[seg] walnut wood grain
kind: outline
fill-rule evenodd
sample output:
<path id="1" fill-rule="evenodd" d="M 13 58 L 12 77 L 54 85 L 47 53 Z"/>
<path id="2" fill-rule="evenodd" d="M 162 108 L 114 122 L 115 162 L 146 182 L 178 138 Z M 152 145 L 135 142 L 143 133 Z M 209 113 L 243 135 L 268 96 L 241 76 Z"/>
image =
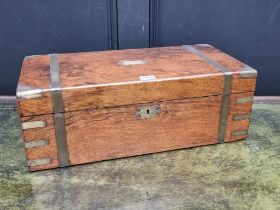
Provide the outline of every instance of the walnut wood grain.
<path id="1" fill-rule="evenodd" d="M 177 149 L 217 143 L 217 135 L 219 120 L 219 116 L 221 101 L 221 96 L 213 96 L 196 99 L 177 100 L 168 102 L 155 103 L 160 105 L 162 111 L 160 116 L 148 119 L 137 120 L 135 115 L 138 105 L 132 105 L 120 107 L 91 110 L 85 110 L 65 113 L 65 117 L 70 163 L 77 164 L 143 154 L 158 152 Z"/>
<path id="2" fill-rule="evenodd" d="M 213 74 L 219 73 L 216 69 L 208 64 L 199 57 L 185 50 L 181 47 L 162 47 L 160 48 L 155 48 L 133 49 L 114 51 L 92 52 L 83 53 L 63 54 L 59 55 L 60 68 L 61 74 L 61 81 L 64 87 L 75 87 L 85 85 L 99 85 L 117 83 L 124 83 L 134 81 L 139 81 L 139 76 L 148 75 L 154 75 L 158 80 L 176 77 L 183 77 L 196 75 Z M 132 61 L 135 60 L 140 60 L 146 62 L 145 64 L 131 65 L 124 65 L 120 63 L 123 61 Z"/>

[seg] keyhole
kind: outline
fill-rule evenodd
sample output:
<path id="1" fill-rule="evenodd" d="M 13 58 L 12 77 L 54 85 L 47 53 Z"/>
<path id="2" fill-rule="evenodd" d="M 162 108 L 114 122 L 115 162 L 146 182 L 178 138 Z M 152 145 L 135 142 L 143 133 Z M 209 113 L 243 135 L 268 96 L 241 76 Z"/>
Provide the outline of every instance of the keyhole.
<path id="1" fill-rule="evenodd" d="M 151 113 L 150 112 L 149 108 L 148 110 L 147 108 L 147 114 Z"/>

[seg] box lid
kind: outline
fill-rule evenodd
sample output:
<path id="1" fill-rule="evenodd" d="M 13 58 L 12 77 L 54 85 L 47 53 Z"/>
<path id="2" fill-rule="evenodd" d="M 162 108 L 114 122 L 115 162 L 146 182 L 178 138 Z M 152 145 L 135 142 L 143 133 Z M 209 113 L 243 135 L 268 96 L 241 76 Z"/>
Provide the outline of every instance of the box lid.
<path id="1" fill-rule="evenodd" d="M 163 101 L 234 93 L 251 92 L 255 90 L 256 74 L 254 69 L 209 45 L 200 45 L 153 48 L 143 49 L 135 49 L 78 53 L 29 56 L 24 59 L 17 89 L 17 98 L 21 116 L 27 116 L 79 110 L 101 108 Z"/>

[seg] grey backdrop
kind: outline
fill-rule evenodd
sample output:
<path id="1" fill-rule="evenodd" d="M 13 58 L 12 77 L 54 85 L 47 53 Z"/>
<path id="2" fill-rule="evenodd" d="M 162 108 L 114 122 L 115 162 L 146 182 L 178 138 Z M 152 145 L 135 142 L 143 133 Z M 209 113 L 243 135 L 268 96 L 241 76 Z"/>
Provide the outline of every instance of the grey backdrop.
<path id="1" fill-rule="evenodd" d="M 23 57 L 27 55 L 52 53 L 89 51 L 98 50 L 134 48 L 189 44 L 202 43 L 208 43 L 222 50 L 255 68 L 259 71 L 256 95 L 280 95 L 280 4 L 279 0 L 167 0 L 27 0 L 1 0 L 0 9 L 0 95 L 14 95 Z"/>

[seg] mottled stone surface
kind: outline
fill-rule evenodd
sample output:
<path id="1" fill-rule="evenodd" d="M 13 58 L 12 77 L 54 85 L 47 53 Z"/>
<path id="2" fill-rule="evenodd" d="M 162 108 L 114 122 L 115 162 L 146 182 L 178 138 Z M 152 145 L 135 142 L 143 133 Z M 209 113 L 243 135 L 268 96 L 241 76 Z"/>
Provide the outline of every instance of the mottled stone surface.
<path id="1" fill-rule="evenodd" d="M 187 149 L 129 158 L 101 162 L 62 169 L 58 169 L 31 173 L 27 171 L 24 155 L 24 147 L 20 135 L 17 112 L 14 106 L 7 104 L 0 106 L 0 209 L 280 209 L 280 104 L 255 104 L 250 129 L 250 138 L 246 141 Z"/>

